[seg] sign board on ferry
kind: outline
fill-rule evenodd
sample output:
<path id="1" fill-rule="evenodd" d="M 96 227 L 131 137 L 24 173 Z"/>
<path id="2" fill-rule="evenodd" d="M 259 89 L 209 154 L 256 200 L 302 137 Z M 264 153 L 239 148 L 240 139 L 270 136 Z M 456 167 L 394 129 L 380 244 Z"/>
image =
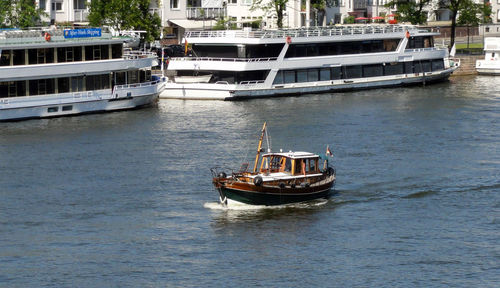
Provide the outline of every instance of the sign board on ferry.
<path id="1" fill-rule="evenodd" d="M 102 31 L 101 33 L 101 28 L 87 28 L 83 29 L 65 29 L 64 32 L 64 38 L 77 38 L 96 37 L 101 37 Z"/>

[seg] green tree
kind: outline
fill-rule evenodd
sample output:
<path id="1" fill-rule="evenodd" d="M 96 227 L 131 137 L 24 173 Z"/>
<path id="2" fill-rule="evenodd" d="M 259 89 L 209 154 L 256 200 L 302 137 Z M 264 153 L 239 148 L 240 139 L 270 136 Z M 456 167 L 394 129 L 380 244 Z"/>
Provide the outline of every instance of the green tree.
<path id="1" fill-rule="evenodd" d="M 7 0 L 0 0 L 0 28 L 4 28 L 8 27 L 9 12 L 11 9 L 11 1 Z"/>
<path id="2" fill-rule="evenodd" d="M 47 15 L 44 11 L 36 7 L 36 2 L 33 0 L 18 0 L 20 1 L 15 1 L 16 3 L 14 7 L 16 16 L 16 22 L 13 22 L 14 26 L 21 28 L 33 27 L 37 25 L 41 24 L 41 19 L 42 15 Z"/>
<path id="3" fill-rule="evenodd" d="M 157 13 L 151 14 L 149 11 L 150 0 L 91 0 L 89 4 L 89 10 L 90 10 L 88 18 L 91 26 L 102 26 L 106 25 L 118 30 L 143 30 L 147 32 L 143 40 L 150 42 L 159 37 L 161 25 L 161 20 Z"/>
<path id="4" fill-rule="evenodd" d="M 414 25 L 423 24 L 427 22 L 427 14 L 423 9 L 433 0 L 422 0 L 417 2 L 409 0 L 393 0 L 383 6 L 388 7 L 397 6 L 397 17 L 398 21 L 403 22 L 409 22 Z"/>
<path id="5" fill-rule="evenodd" d="M 278 28 L 283 28 L 283 18 L 284 10 L 286 9 L 286 5 L 288 2 L 288 0 L 273 0 L 269 1 L 265 0 L 254 0 L 251 8 L 252 10 L 261 9 L 264 11 L 269 12 L 275 12 L 277 17 L 277 24 Z"/>
<path id="6" fill-rule="evenodd" d="M 463 0 L 460 4 L 459 11 L 459 15 L 457 20 L 457 24 L 460 25 L 467 26 L 467 48 L 469 48 L 469 26 L 477 26 L 481 23 L 485 23 L 487 21 L 491 21 L 490 14 L 491 16 L 491 9 L 490 5 L 482 4 L 477 4 L 471 0 Z"/>

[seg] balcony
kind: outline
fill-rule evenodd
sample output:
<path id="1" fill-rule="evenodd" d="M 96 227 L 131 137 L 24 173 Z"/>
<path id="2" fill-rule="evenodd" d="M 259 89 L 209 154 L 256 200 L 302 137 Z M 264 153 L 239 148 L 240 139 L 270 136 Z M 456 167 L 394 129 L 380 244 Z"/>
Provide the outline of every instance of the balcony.
<path id="1" fill-rule="evenodd" d="M 226 7 L 187 7 L 186 10 L 186 15 L 187 19 L 194 20 L 214 20 L 219 18 L 223 18 L 227 16 L 227 11 Z"/>
<path id="2" fill-rule="evenodd" d="M 86 9 L 74 9 L 74 21 L 77 22 L 88 22 L 88 17 L 89 11 Z"/>

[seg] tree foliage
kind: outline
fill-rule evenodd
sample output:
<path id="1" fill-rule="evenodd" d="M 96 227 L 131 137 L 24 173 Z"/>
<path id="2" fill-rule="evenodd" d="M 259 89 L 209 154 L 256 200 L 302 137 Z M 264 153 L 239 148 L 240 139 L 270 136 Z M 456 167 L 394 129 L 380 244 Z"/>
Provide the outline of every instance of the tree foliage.
<path id="1" fill-rule="evenodd" d="M 91 0 L 89 4 L 89 10 L 90 10 L 88 18 L 90 26 L 108 26 L 118 30 L 142 30 L 146 31 L 145 41 L 151 42 L 155 39 L 159 38 L 161 26 L 161 20 L 157 13 L 151 14 L 149 11 L 150 0 Z"/>
<path id="2" fill-rule="evenodd" d="M 265 0 L 254 0 L 251 8 L 252 10 L 261 9 L 264 11 L 271 13 L 276 13 L 277 19 L 277 24 L 278 28 L 283 28 L 283 20 L 284 10 L 286 9 L 286 5 L 288 2 L 288 0 L 273 0 L 269 1 Z"/>
<path id="3" fill-rule="evenodd" d="M 33 27 L 41 24 L 41 17 L 47 15 L 44 11 L 36 7 L 36 2 L 32 0 L 0 0 L 0 27 L 13 27 L 22 28 Z"/>
<path id="4" fill-rule="evenodd" d="M 409 22 L 414 25 L 423 24 L 427 22 L 427 14 L 423 9 L 433 0 L 422 0 L 417 2 L 409 0 L 393 0 L 383 6 L 388 7 L 397 6 L 397 17 L 398 21 L 403 22 Z"/>

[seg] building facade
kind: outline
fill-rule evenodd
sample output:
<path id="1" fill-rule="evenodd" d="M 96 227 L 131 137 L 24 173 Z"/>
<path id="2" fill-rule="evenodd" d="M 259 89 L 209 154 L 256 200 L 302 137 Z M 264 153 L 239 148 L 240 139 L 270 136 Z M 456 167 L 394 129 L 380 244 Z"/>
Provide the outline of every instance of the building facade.
<path id="1" fill-rule="evenodd" d="M 241 28 L 250 26 L 270 29 L 277 28 L 277 19 L 275 11 L 258 8 L 266 5 L 253 5 L 254 0 L 151 0 L 150 11 L 159 15 L 162 21 L 164 37 L 179 41 L 186 30 L 199 29 L 209 29 L 213 27 L 218 19 L 226 19 L 226 24 L 231 27 Z M 396 7 L 385 7 L 389 0 L 334 0 L 332 7 L 318 7 L 311 4 L 311 0 L 289 0 L 283 15 L 283 26 L 291 28 L 321 26 L 345 23 L 344 19 L 349 16 L 370 18 L 379 17 L 378 22 L 386 22 L 396 11 Z M 46 21 L 54 23 L 68 22 L 85 24 L 88 20 L 88 9 L 86 5 L 87 0 L 37 0 L 37 5 L 49 15 Z M 446 7 L 448 0 L 433 0 L 425 9 L 429 21 L 436 22 L 443 22 L 443 27 L 450 18 L 450 12 Z M 500 0 L 490 0 L 489 4 L 492 8 L 492 19 L 493 23 L 490 28 L 484 29 L 489 31 L 497 30 L 496 24 L 500 22 Z M 479 3 L 484 0 L 474 0 Z"/>

